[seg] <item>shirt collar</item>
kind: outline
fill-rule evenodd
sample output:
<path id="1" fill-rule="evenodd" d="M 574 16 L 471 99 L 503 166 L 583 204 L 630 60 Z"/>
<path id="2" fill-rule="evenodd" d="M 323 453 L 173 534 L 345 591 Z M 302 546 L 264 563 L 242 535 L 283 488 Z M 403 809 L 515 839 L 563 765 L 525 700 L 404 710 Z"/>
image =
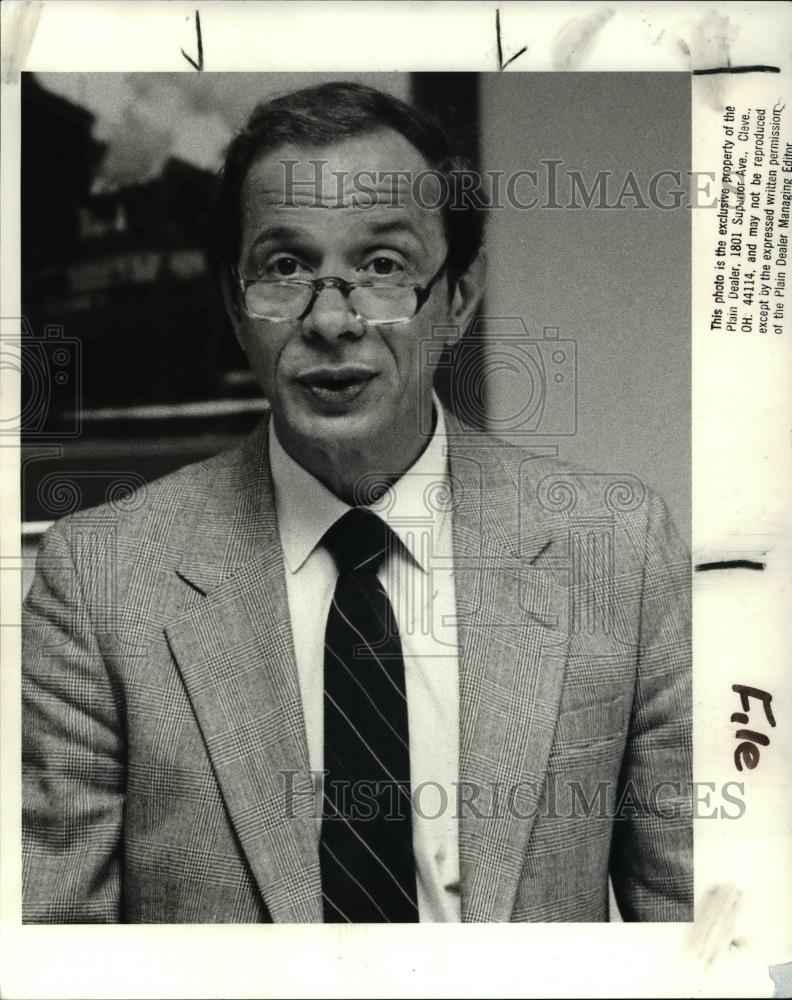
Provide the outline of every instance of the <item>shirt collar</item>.
<path id="1" fill-rule="evenodd" d="M 422 570 L 428 572 L 433 547 L 423 542 L 428 530 L 436 540 L 442 532 L 450 502 L 444 413 L 437 397 L 433 395 L 436 423 L 432 438 L 414 464 L 369 509 L 377 514 L 389 525 Z M 286 566 L 292 574 L 298 571 L 332 525 L 351 508 L 336 496 L 284 450 L 270 418 L 269 429 L 270 460 L 280 536 Z"/>

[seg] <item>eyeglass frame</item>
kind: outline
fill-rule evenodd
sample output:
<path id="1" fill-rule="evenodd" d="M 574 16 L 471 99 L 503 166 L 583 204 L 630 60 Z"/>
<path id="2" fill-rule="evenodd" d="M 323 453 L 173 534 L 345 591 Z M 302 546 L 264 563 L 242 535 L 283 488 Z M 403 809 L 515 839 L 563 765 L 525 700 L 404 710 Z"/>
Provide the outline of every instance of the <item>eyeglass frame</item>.
<path id="1" fill-rule="evenodd" d="M 412 289 L 417 299 L 415 309 L 411 316 L 393 320 L 368 320 L 356 313 L 356 319 L 368 326 L 395 325 L 408 322 L 414 318 L 427 302 L 433 288 L 448 269 L 448 254 L 438 269 L 425 285 L 411 284 L 399 285 L 388 285 L 371 282 L 351 282 L 336 276 L 327 276 L 315 279 L 280 279 L 242 278 L 235 267 L 230 270 L 235 279 L 242 306 L 248 318 L 277 323 L 301 321 L 311 312 L 320 293 L 326 288 L 337 288 L 342 294 L 349 307 L 349 296 L 354 289 L 364 287 L 380 287 Z M 301 314 L 293 318 L 257 316 L 251 313 L 246 304 L 246 291 L 251 285 L 260 283 L 284 285 L 309 286 L 313 291 L 307 306 Z"/>

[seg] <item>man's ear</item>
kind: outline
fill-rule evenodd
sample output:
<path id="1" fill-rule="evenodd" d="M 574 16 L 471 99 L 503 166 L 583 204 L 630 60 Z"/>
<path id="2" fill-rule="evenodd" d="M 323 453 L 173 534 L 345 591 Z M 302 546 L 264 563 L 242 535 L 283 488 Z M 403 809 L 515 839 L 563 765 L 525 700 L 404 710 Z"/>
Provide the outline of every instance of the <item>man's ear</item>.
<path id="1" fill-rule="evenodd" d="M 233 287 L 231 276 L 227 268 L 222 268 L 220 275 L 220 283 L 224 302 L 227 314 L 231 323 L 237 341 L 244 352 L 245 348 L 241 333 L 241 329 L 242 315 L 239 306 L 238 298 Z"/>
<path id="2" fill-rule="evenodd" d="M 486 255 L 483 247 L 466 272 L 456 279 L 454 290 L 452 294 L 448 312 L 449 324 L 455 332 L 445 340 L 448 346 L 460 339 L 469 326 L 483 296 L 486 271 Z"/>

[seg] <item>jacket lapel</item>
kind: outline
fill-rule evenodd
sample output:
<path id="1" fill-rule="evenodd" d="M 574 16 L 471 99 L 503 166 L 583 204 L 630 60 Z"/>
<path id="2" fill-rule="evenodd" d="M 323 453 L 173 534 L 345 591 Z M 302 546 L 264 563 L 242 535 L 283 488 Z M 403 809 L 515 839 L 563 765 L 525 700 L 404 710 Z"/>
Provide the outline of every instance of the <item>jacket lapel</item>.
<path id="1" fill-rule="evenodd" d="M 468 446 L 469 435 L 459 436 L 459 425 L 449 420 L 449 466 L 454 494 L 453 535 L 460 657 L 460 787 L 467 804 L 460 804 L 459 841 L 462 921 L 509 921 L 528 841 L 540 798 L 562 690 L 568 636 L 563 592 L 530 562 L 552 544 L 549 528 L 543 531 L 540 517 L 527 524 L 519 508 L 518 483 L 502 462 L 504 445 Z"/>
<path id="2" fill-rule="evenodd" d="M 178 573 L 201 593 L 189 610 L 167 626 L 166 634 L 196 714 L 224 800 L 239 841 L 274 922 L 319 922 L 322 918 L 318 849 L 303 713 L 295 662 L 281 550 L 277 530 L 267 442 L 267 420 L 253 435 L 214 475 L 207 504 L 193 531 Z"/>

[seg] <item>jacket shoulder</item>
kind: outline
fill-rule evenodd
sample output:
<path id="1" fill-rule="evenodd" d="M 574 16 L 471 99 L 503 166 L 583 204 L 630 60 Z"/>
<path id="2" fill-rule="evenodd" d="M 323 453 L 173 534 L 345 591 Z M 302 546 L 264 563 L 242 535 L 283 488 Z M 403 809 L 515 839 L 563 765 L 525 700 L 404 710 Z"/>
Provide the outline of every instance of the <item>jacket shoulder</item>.
<path id="1" fill-rule="evenodd" d="M 128 492 L 122 492 L 104 503 L 68 514 L 55 521 L 43 536 L 42 543 L 44 547 L 56 537 L 95 536 L 110 532 L 117 538 L 142 540 L 164 534 L 179 535 L 195 522 L 204 510 L 211 494 L 220 486 L 233 490 L 248 453 L 260 439 L 262 430 L 260 426 L 249 437 L 211 457 L 191 463 Z"/>
<path id="2" fill-rule="evenodd" d="M 536 516 L 556 518 L 604 515 L 620 517 L 626 515 L 651 517 L 655 508 L 663 509 L 664 505 L 658 494 L 637 475 L 629 471 L 599 469 L 560 458 L 552 447 L 533 446 L 519 440 L 509 440 L 488 431 L 473 429 L 452 418 L 449 433 L 453 441 L 452 447 L 472 461 L 480 460 L 489 473 L 482 481 L 495 489 L 499 479 L 502 488 L 512 486 L 521 506 L 534 509 Z"/>

